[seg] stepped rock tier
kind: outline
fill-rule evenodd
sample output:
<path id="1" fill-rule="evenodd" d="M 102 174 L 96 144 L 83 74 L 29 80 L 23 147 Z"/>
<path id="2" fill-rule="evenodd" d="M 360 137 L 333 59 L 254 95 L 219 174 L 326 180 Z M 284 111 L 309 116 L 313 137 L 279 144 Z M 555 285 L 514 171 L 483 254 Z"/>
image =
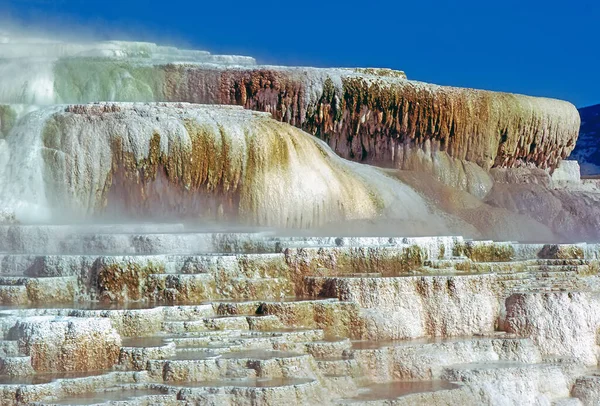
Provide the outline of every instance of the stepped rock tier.
<path id="1" fill-rule="evenodd" d="M 562 101 L 470 89 L 446 87 L 406 80 L 404 73 L 387 69 L 324 69 L 257 66 L 251 58 L 215 56 L 203 52 L 185 51 L 143 43 L 103 43 L 84 46 L 68 45 L 27 44 L 27 54 L 16 52 L 20 43 L 0 44 L 0 52 L 9 56 L 0 66 L 0 75 L 12 78 L 0 87 L 0 103 L 83 103 L 99 101 L 166 101 L 240 105 L 250 109 L 269 112 L 277 119 L 290 123 L 322 138 L 341 156 L 355 160 L 408 169 L 439 165 L 437 152 L 445 153 L 455 159 L 472 162 L 486 170 L 492 167 L 509 167 L 532 163 L 542 168 L 553 168 L 574 149 L 579 127 L 579 116 L 574 106 Z M 33 61 L 25 56 L 37 55 Z"/>
<path id="2" fill-rule="evenodd" d="M 598 313 L 598 244 L 558 245 L 476 242 L 457 237 L 386 238 L 280 237 L 263 233 L 200 232 L 180 224 L 78 225 L 74 226 L 0 226 L 0 402 L 4 405 L 96 404 L 101 405 L 192 405 L 201 404 L 274 406 L 315 404 L 332 405 L 539 405 L 542 398 L 548 404 L 596 405 L 598 401 L 598 345 L 596 337 L 600 324 Z"/>
<path id="3" fill-rule="evenodd" d="M 453 158 L 473 162 L 486 170 L 494 166 L 509 167 L 530 163 L 545 168 L 552 168 L 574 148 L 579 126 L 578 114 L 573 106 L 561 101 L 469 89 L 445 87 L 407 80 L 402 73 L 383 69 L 314 69 L 267 67 L 228 68 L 177 65 L 165 68 L 164 97 L 169 100 L 181 100 L 205 103 L 236 104 L 252 109 L 271 112 L 276 118 L 293 124 L 327 141 L 338 154 L 349 159 L 408 169 L 436 159 L 435 152 L 444 152 Z M 425 152 L 426 157 L 414 156 L 416 148 Z"/>
<path id="4" fill-rule="evenodd" d="M 11 157 L 0 165 L 0 172 L 13 180 L 4 184 L 2 201 L 18 209 L 15 213 L 18 219 L 39 214 L 41 220 L 98 214 L 168 217 L 235 222 L 253 225 L 298 228 L 309 228 L 346 220 L 369 220 L 383 216 L 403 222 L 416 232 L 421 224 L 432 233 L 444 232 L 444 221 L 429 209 L 429 204 L 413 189 L 374 168 L 346 161 L 336 156 L 325 144 L 292 126 L 271 119 L 268 114 L 251 112 L 240 108 L 181 104 L 120 104 L 82 105 L 41 109 L 24 117 L 3 144 Z"/>
<path id="5" fill-rule="evenodd" d="M 563 180 L 555 183 L 550 176 L 574 147 L 578 132 L 579 115 L 572 105 L 562 101 L 492 92 L 439 86 L 407 80 L 403 72 L 386 69 L 325 69 L 258 66 L 252 57 L 224 56 L 136 42 L 68 43 L 50 40 L 14 38 L 6 35 L 0 43 L 0 220 L 32 223 L 100 216 L 145 216 L 241 222 L 248 225 L 307 228 L 336 224 L 351 233 L 358 229 L 371 234 L 399 230 L 411 235 L 454 233 L 476 238 L 533 240 L 598 239 L 597 224 L 583 219 L 597 218 L 597 186 L 590 184 L 573 200 L 571 191 L 555 191 L 557 185 L 570 185 L 571 171 L 558 171 Z M 542 208 L 530 207 L 526 190 L 532 178 L 538 189 L 536 195 L 553 203 Z M 238 106 L 234 108 L 200 106 L 186 102 Z M 351 164 L 340 157 L 385 168 Z M 308 134 L 324 140 L 331 149 Z"/>
<path id="6" fill-rule="evenodd" d="M 599 229 L 596 203 L 600 198 L 594 183 L 586 190 L 553 190 L 550 176 L 540 169 L 534 185 L 517 177 L 513 170 L 490 171 L 490 190 L 483 201 L 460 189 L 453 189 L 424 172 L 386 170 L 341 159 L 323 142 L 292 126 L 272 119 L 269 114 L 249 111 L 236 106 L 206 106 L 182 103 L 122 103 L 40 107 L 23 113 L 24 107 L 12 108 L 15 115 L 22 115 L 0 144 L 0 201 L 4 220 L 26 223 L 124 218 L 182 219 L 279 228 L 335 230 L 342 233 L 395 234 L 399 231 L 408 235 L 438 235 L 450 233 L 476 237 L 549 241 L 558 239 L 597 238 Z M 535 199 L 544 199 L 545 205 L 532 204 Z M 530 176 L 532 170 L 524 169 L 524 174 Z"/>

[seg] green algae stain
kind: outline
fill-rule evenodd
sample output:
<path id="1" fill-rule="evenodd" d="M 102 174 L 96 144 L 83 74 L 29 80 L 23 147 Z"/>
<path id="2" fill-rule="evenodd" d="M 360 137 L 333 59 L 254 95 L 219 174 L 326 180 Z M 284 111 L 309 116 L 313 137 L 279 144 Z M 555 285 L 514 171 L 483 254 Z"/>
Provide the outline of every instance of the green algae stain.
<path id="1" fill-rule="evenodd" d="M 582 248 L 578 246 L 574 245 L 545 245 L 542 249 L 538 255 L 539 258 L 546 259 L 584 259 L 585 254 Z"/>
<path id="2" fill-rule="evenodd" d="M 99 58 L 65 58 L 58 61 L 54 66 L 55 81 L 54 88 L 59 103 L 81 103 L 95 101 L 102 101 L 147 102 L 164 100 L 163 92 L 164 74 L 160 68 L 136 63 Z"/>
<path id="3" fill-rule="evenodd" d="M 445 256 L 445 246 L 444 244 L 440 244 L 439 248 L 438 259 L 442 260 Z"/>
<path id="4" fill-rule="evenodd" d="M 18 117 L 16 111 L 9 105 L 0 105 L 0 139 L 5 138 L 16 123 Z"/>
<path id="5" fill-rule="evenodd" d="M 386 206 L 384 201 L 382 197 L 375 192 L 373 191 L 369 191 L 369 197 L 373 204 L 375 208 L 377 215 L 381 215 L 384 211 Z"/>
<path id="6" fill-rule="evenodd" d="M 493 244 L 477 244 L 468 242 L 470 243 L 458 243 L 453 246 L 453 256 L 465 256 L 475 262 L 508 262 L 514 260 L 515 254 L 514 248 L 510 245 L 491 243 Z"/>

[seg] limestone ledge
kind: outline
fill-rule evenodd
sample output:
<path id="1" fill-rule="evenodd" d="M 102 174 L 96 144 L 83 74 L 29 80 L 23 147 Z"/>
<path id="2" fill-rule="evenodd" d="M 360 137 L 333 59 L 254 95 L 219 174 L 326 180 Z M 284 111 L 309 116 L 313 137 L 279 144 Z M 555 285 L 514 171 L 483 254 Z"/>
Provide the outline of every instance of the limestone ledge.
<path id="1" fill-rule="evenodd" d="M 121 338 L 108 319 L 83 318 L 57 318 L 50 316 L 37 316 L 18 321 L 10 333 L 11 338 L 18 341 L 20 350 L 31 357 L 31 364 L 37 372 L 69 372 L 111 369 L 118 358 Z"/>
<path id="2" fill-rule="evenodd" d="M 574 358 L 588 365 L 596 365 L 600 348 L 595 341 L 600 323 L 597 312 L 591 310 L 598 306 L 598 296 L 587 292 L 554 292 L 544 294 L 516 293 L 506 299 L 506 315 L 504 329 L 519 335 L 531 337 L 544 355 L 550 355 Z"/>
<path id="3" fill-rule="evenodd" d="M 447 87 L 406 80 L 399 75 L 392 76 L 369 70 L 294 68 L 264 66 L 248 68 L 178 65 L 160 67 L 165 76 L 164 94 L 165 100 L 241 105 L 248 109 L 271 112 L 275 118 L 288 122 L 322 138 L 342 157 L 387 166 L 409 169 L 422 165 L 420 161 L 430 159 L 438 152 L 444 152 L 453 158 L 475 163 L 486 170 L 492 167 L 512 167 L 530 163 L 542 168 L 553 168 L 574 149 L 579 129 L 579 114 L 573 105 L 562 101 L 478 90 Z M 417 151 L 423 151 L 428 158 L 419 158 Z"/>
<path id="4" fill-rule="evenodd" d="M 6 140 L 9 153 L 8 170 L 15 173 L 11 182 L 3 186 L 3 204 L 9 211 L 13 207 L 25 216 L 43 212 L 54 218 L 97 215 L 116 216 L 169 216 L 256 225 L 294 228 L 319 227 L 331 222 L 351 220 L 369 220 L 387 216 L 415 230 L 428 230 L 432 234 L 444 233 L 447 228 L 445 221 L 416 191 L 372 167 L 362 166 L 340 159 L 321 143 L 298 129 L 270 118 L 268 114 L 245 111 L 240 108 L 180 104 L 121 104 L 77 105 L 43 110 L 23 118 L 20 127 L 39 128 L 39 133 L 27 131 L 28 143 L 15 133 Z M 41 167 L 32 170 L 25 162 L 32 153 Z M 24 191 L 17 179 L 33 176 Z M 31 195 L 40 197 L 32 202 Z"/>
<path id="5" fill-rule="evenodd" d="M 270 112 L 276 118 L 301 128 L 325 140 L 341 156 L 364 162 L 409 169 L 419 164 L 418 150 L 424 152 L 430 159 L 438 152 L 444 152 L 453 158 L 475 163 L 486 170 L 493 166 L 500 167 L 534 164 L 542 168 L 555 168 L 561 158 L 566 157 L 575 146 L 579 128 L 579 114 L 573 105 L 562 101 L 470 89 L 447 87 L 406 80 L 403 72 L 384 69 L 326 69 L 271 66 L 239 66 L 195 63 L 151 64 L 84 58 L 71 58 L 58 61 L 48 74 L 54 88 L 51 97 L 54 103 L 83 103 L 101 101 L 162 101 L 241 105 L 249 109 Z M 24 103 L 20 98 L 10 98 L 4 102 Z M 119 86 L 114 79 L 118 71 L 122 79 Z"/>
<path id="6" fill-rule="evenodd" d="M 469 241 L 459 237 L 404 238 L 394 237 L 278 237 L 267 234 L 191 232 L 180 226 L 87 225 L 83 226 L 0 226 L 0 251 L 20 247 L 20 254 L 0 254 L 0 292 L 23 291 L 27 302 L 6 304 L 0 294 L 0 342 L 1 402 L 8 405 L 65 403 L 71 398 L 113 393 L 115 398 L 132 405 L 206 403 L 231 405 L 246 404 L 248 399 L 263 406 L 306 404 L 428 404 L 536 404 L 537 399 L 559 402 L 595 404 L 594 376 L 588 369 L 598 363 L 597 333 L 600 321 L 596 315 L 600 250 L 599 244 L 523 244 L 507 242 Z M 69 279 L 73 297 L 51 299 L 52 285 L 59 289 Z M 77 254 L 82 246 L 91 251 L 101 247 L 104 254 Z M 179 244 L 185 253 L 161 253 Z M 61 248 L 64 254 L 43 255 L 45 251 Z M 182 245 L 181 235 L 190 236 L 189 245 Z M 140 255 L 121 255 L 135 247 Z"/>

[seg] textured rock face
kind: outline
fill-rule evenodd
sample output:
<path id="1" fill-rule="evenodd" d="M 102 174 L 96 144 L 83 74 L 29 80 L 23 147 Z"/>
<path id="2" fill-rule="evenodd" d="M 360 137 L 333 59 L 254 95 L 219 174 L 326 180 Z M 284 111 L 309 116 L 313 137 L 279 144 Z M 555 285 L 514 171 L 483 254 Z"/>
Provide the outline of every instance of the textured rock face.
<path id="1" fill-rule="evenodd" d="M 0 235 L 10 235 L 10 241 L 0 240 L 0 252 L 19 247 L 19 254 L 0 254 L 0 306 L 0 356 L 0 402 L 7 405 L 81 402 L 81 398 L 124 401 L 131 405 L 194 403 L 281 405 L 412 404 L 435 405 L 526 404 L 579 404 L 575 396 L 592 405 L 598 397 L 593 385 L 598 379 L 587 369 L 598 361 L 596 338 L 600 320 L 596 315 L 600 248 L 597 244 L 555 245 L 466 241 L 459 237 L 400 238 L 386 237 L 285 237 L 256 233 L 214 234 L 187 230 L 179 225 L 28 226 L 0 226 Z M 4 293 L 31 286 L 60 286 L 60 278 L 71 278 L 75 297 L 66 305 L 61 297 L 47 297 L 24 308 L 10 303 Z M 102 254 L 74 255 L 82 247 Z M 40 254 L 61 247 L 63 254 Z M 121 255 L 132 250 L 144 255 Z"/>
<path id="2" fill-rule="evenodd" d="M 255 225 L 304 228 L 319 226 L 333 221 L 372 219 L 382 215 L 398 220 L 420 225 L 434 234 L 444 229 L 444 221 L 428 210 L 428 204 L 410 188 L 370 167 L 362 167 L 339 159 L 325 146 L 299 130 L 271 119 L 266 115 L 225 107 L 203 107 L 187 105 L 163 105 L 102 104 L 43 110 L 20 123 L 30 142 L 23 144 L 20 132 L 13 132 L 7 141 L 11 156 L 4 169 L 9 175 L 1 185 L 6 206 L 15 208 L 19 219 L 37 213 L 41 216 L 60 216 L 61 209 L 68 208 L 69 216 L 97 214 L 172 216 L 225 221 L 235 221 Z M 37 135 L 31 133 L 32 127 L 40 130 Z"/>
<path id="3" fill-rule="evenodd" d="M 5 37 L 0 50 L 5 57 L 0 68 L 11 81 L 0 81 L 0 104 L 0 121 L 0 222 L 36 223 L 53 219 L 70 220 L 91 215 L 118 216 L 128 215 L 241 222 L 245 224 L 295 228 L 331 227 L 351 235 L 359 230 L 369 235 L 395 234 L 398 228 L 408 235 L 458 234 L 470 237 L 549 241 L 573 237 L 581 222 L 569 214 L 571 206 L 580 218 L 595 217 L 596 196 L 586 190 L 573 198 L 570 191 L 535 190 L 536 195 L 553 202 L 539 209 L 517 190 L 505 191 L 498 183 L 498 172 L 506 168 L 538 171 L 545 178 L 573 148 L 579 127 L 578 113 L 570 104 L 555 100 L 425 84 L 407 80 L 402 72 L 383 69 L 324 69 L 257 66 L 252 58 L 215 56 L 201 51 L 188 51 L 145 43 L 118 42 L 74 44 Z M 123 104 L 48 106 L 58 103 L 109 101 L 187 102 L 234 105 L 271 114 L 274 119 L 290 124 L 324 140 L 341 157 L 390 169 L 384 176 L 372 167 L 344 162 L 318 142 L 309 142 L 306 134 L 261 115 L 220 107 L 211 108 L 182 104 Z M 595 223 L 588 225 L 584 236 L 596 239 Z M 565 212 L 567 232 L 560 221 Z"/>
<path id="4" fill-rule="evenodd" d="M 531 161 L 542 167 L 554 167 L 560 158 L 565 157 L 574 146 L 578 131 L 579 120 L 577 111 L 568 103 L 522 96 L 437 86 L 386 76 L 358 74 L 348 70 L 311 70 L 276 68 L 222 69 L 204 74 L 202 68 L 179 66 L 167 72 L 167 82 L 175 83 L 177 87 L 173 92 L 169 86 L 165 96 L 170 99 L 243 105 L 248 108 L 272 112 L 275 117 L 302 127 L 328 141 L 335 151 L 344 157 L 410 169 L 419 159 L 413 146 L 419 146 L 427 155 L 442 150 L 454 158 L 474 162 L 485 169 L 495 166 L 511 166 Z M 216 75 L 219 79 L 220 100 L 209 100 L 216 94 L 209 90 Z"/>
<path id="5" fill-rule="evenodd" d="M 588 365 L 594 365 L 598 363 L 599 348 L 597 342 L 597 334 L 600 321 L 596 312 L 592 310 L 598 306 L 598 298 L 587 293 L 579 292 L 555 292 L 553 293 L 530 293 L 514 294 L 506 300 L 506 323 L 505 327 L 507 331 L 530 337 L 534 340 L 543 355 L 558 356 L 575 358 Z"/>
<path id="6" fill-rule="evenodd" d="M 39 372 L 74 372 L 93 371 L 110 369 L 118 358 L 121 343 L 121 339 L 107 319 L 94 319 L 40 317 L 17 323 L 10 335 L 19 342 L 20 350 L 31 357 L 31 363 L 34 369 Z"/>
<path id="7" fill-rule="evenodd" d="M 348 69 L 309 69 L 274 67 L 243 68 L 188 65 L 159 65 L 146 74 L 158 83 L 154 85 L 160 89 L 152 93 L 155 100 L 219 104 L 238 104 L 250 109 L 269 112 L 276 118 L 302 128 L 326 140 L 338 154 L 346 158 L 409 169 L 432 161 L 439 150 L 454 158 L 473 162 L 485 169 L 495 166 L 513 166 L 530 162 L 544 168 L 552 168 L 574 148 L 579 126 L 579 115 L 572 105 L 560 101 L 515 95 L 438 86 L 406 80 L 399 75 Z M 93 93 L 74 99 L 67 97 L 63 101 L 84 102 L 104 99 Z M 92 78 L 77 88 L 94 89 L 101 85 L 101 79 Z M 131 97 L 116 97 L 112 100 L 132 101 Z M 418 151 L 425 152 L 425 157 L 419 156 Z M 101 64 L 96 69 L 107 70 Z"/>
<path id="8" fill-rule="evenodd" d="M 508 363 L 504 365 L 500 362 L 497 368 L 488 368 L 482 365 L 464 368 L 450 368 L 446 371 L 445 378 L 455 381 L 469 382 L 473 392 L 479 397 L 477 404 L 512 404 L 549 405 L 558 400 L 569 397 L 570 391 L 570 383 L 567 375 L 558 367 L 550 365 L 539 368 Z M 574 404 L 579 404 L 578 399 L 567 399 Z"/>
<path id="9" fill-rule="evenodd" d="M 580 135 L 570 158 L 578 161 L 581 167 L 581 171 L 582 175 L 591 176 L 600 175 L 600 105 L 596 105 L 580 109 L 581 123 Z"/>
<path id="10" fill-rule="evenodd" d="M 142 43 L 65 44 L 49 40 L 15 41 L 0 34 L 0 104 L 0 132 L 0 223 L 0 249 L 0 403 L 8 405 L 93 402 L 135 405 L 204 404 L 282 406 L 313 404 L 336 405 L 577 405 L 597 402 L 597 376 L 587 368 L 598 364 L 598 280 L 600 248 L 597 244 L 547 244 L 554 240 L 600 238 L 600 186 L 593 181 L 580 181 L 577 165 L 560 161 L 572 150 L 580 120 L 572 105 L 553 100 L 409 82 L 402 72 L 380 69 L 317 69 L 256 66 L 251 58 L 218 56 Z M 535 243 L 474 241 L 459 237 L 413 237 L 424 234 L 527 240 Z M 83 225 L 35 225 L 43 221 L 79 222 Z M 175 218 L 185 224 L 154 223 Z M 266 227 L 249 232 L 247 225 Z"/>
<path id="11" fill-rule="evenodd" d="M 50 285 L 59 278 L 77 276 L 74 289 L 82 300 L 106 294 L 122 303 L 55 303 L 45 298 L 44 308 L 20 309 L 12 305 L 0 311 L 0 355 L 0 401 L 9 405 L 28 403 L 77 403 L 82 397 L 125 401 L 132 405 L 194 403 L 284 405 L 323 404 L 327 405 L 364 404 L 442 405 L 517 404 L 580 404 L 572 395 L 591 405 L 598 397 L 593 385 L 597 378 L 586 369 L 597 363 L 596 333 L 600 324 L 596 311 L 598 244 L 557 245 L 473 242 L 457 237 L 425 238 L 391 238 L 277 237 L 260 234 L 214 234 L 187 232 L 178 225 L 156 227 L 162 232 L 153 236 L 153 226 L 8 226 L 15 242 L 52 234 L 61 236 L 65 253 L 78 246 L 103 247 L 104 255 L 35 255 L 53 247 L 56 241 L 39 241 L 37 246 L 26 244 L 20 255 L 1 254 L 0 275 L 23 273 L 22 277 L 0 276 L 0 293 L 26 282 Z M 191 241 L 211 241 L 211 255 L 187 253 L 158 254 L 187 234 Z M 274 283 L 292 286 L 305 297 L 263 299 L 274 290 Z M 190 280 L 210 290 L 210 295 L 201 299 L 190 294 Z M 115 253 L 129 249 L 126 240 L 144 250 L 145 255 L 126 256 Z M 175 303 L 177 297 L 191 298 L 192 304 Z M 241 282 L 257 289 L 235 290 Z M 43 372 L 80 372 L 76 374 L 47 375 Z M 155 282 L 171 281 L 161 288 Z M 263 253 L 247 253 L 259 247 Z M 8 304 L 0 294 L 0 305 Z"/>
<path id="12" fill-rule="evenodd" d="M 591 375 L 579 378 L 575 384 L 572 391 L 574 396 L 580 399 L 583 405 L 590 406 L 600 403 L 600 392 L 599 379 L 600 377 L 596 374 L 591 374 Z"/>
<path id="13" fill-rule="evenodd" d="M 144 43 L 123 43 L 71 44 L 30 42 L 25 47 L 17 41 L 8 41 L 2 48 L 8 57 L 0 68 L 11 81 L 0 86 L 0 103 L 27 103 L 31 104 L 82 103 L 98 101 L 165 101 L 239 105 L 249 109 L 268 112 L 277 119 L 301 128 L 323 139 L 341 156 L 358 161 L 410 170 L 427 170 L 449 185 L 481 195 L 490 187 L 485 172 L 492 167 L 510 167 L 531 164 L 551 169 L 574 148 L 579 126 L 579 115 L 572 105 L 560 101 L 484 91 L 438 86 L 406 80 L 404 73 L 385 69 L 326 69 L 256 66 L 253 58 L 216 56 L 200 51 L 187 51 Z M 10 116 L 0 112 L 4 122 L 10 123 Z"/>
<path id="14" fill-rule="evenodd" d="M 414 277 L 386 278 L 326 278 L 310 286 L 315 290 L 311 293 L 357 303 L 365 310 L 364 319 L 365 326 L 361 336 L 356 337 L 371 340 L 392 340 L 422 337 L 462 336 L 493 331 L 500 305 L 497 294 L 499 288 L 495 279 L 482 276 L 456 278 L 439 276 L 430 278 Z"/>
<path id="15" fill-rule="evenodd" d="M 410 170 L 427 170 L 454 186 L 477 193 L 488 183 L 483 172 L 493 166 L 509 167 L 532 163 L 543 168 L 553 168 L 574 149 L 579 127 L 579 119 L 576 109 L 569 103 L 523 96 L 436 86 L 388 76 L 382 76 L 349 70 L 291 69 L 269 67 L 248 69 L 177 65 L 157 67 L 156 77 L 164 77 L 163 93 L 158 100 L 219 104 L 235 104 L 250 109 L 272 113 L 275 118 L 299 127 L 323 139 L 342 157 L 364 162 Z"/>

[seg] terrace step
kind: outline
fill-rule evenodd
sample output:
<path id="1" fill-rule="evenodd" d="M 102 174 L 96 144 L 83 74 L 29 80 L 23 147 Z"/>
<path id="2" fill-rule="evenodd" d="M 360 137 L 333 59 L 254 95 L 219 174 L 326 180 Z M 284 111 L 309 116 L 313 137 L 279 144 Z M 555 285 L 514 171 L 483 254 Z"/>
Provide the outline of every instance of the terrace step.
<path id="1" fill-rule="evenodd" d="M 31 363 L 31 357 L 22 355 L 20 356 L 7 356 L 0 358 L 0 375 L 15 377 L 16 376 L 29 376 L 35 373 Z"/>
<path id="2" fill-rule="evenodd" d="M 19 350 L 19 346 L 18 341 L 14 340 L 0 340 L 0 358 L 4 357 L 8 357 L 21 355 Z"/>
<path id="3" fill-rule="evenodd" d="M 210 233 L 178 228 L 150 229 L 64 227 L 34 228 L 0 228 L 0 249 L 11 248 L 0 257 L 0 331 L 9 339 L 16 323 L 28 317 L 49 320 L 96 318 L 108 328 L 116 343 L 110 354 L 119 354 L 113 372 L 89 372 L 72 375 L 35 373 L 19 346 L 28 346 L 27 342 L 0 341 L 0 404 L 26 404 L 75 403 L 86 397 L 95 400 L 104 394 L 124 405 L 245 404 L 251 402 L 269 406 L 303 404 L 486 404 L 486 397 L 475 399 L 468 396 L 489 396 L 491 390 L 515 382 L 514 376 L 533 385 L 532 392 L 547 397 L 550 403 L 571 401 L 560 380 L 581 378 L 580 388 L 587 387 L 577 364 L 543 357 L 546 349 L 532 332 L 533 339 L 494 331 L 503 316 L 503 302 L 513 291 L 546 292 L 594 289 L 594 258 L 600 250 L 594 246 L 584 246 L 588 260 L 537 259 L 543 245 L 501 243 L 514 249 L 516 261 L 478 262 L 449 254 L 454 243 L 465 244 L 461 238 L 379 238 L 277 237 L 264 233 Z M 77 343 L 65 338 L 65 349 L 59 357 L 66 357 Z M 412 339 L 393 340 L 389 337 L 416 337 Z M 544 384 L 557 381 L 556 390 Z M 472 305 L 476 297 L 483 305 Z M 415 258 L 403 254 L 419 253 Z M 449 386 L 452 380 L 462 385 Z"/>
<path id="4" fill-rule="evenodd" d="M 206 317 L 201 320 L 191 321 L 165 321 L 163 324 L 163 330 L 168 333 L 178 333 L 197 332 L 215 330 L 255 330 L 284 327 L 280 320 L 275 316 L 217 316 L 215 317 Z"/>

